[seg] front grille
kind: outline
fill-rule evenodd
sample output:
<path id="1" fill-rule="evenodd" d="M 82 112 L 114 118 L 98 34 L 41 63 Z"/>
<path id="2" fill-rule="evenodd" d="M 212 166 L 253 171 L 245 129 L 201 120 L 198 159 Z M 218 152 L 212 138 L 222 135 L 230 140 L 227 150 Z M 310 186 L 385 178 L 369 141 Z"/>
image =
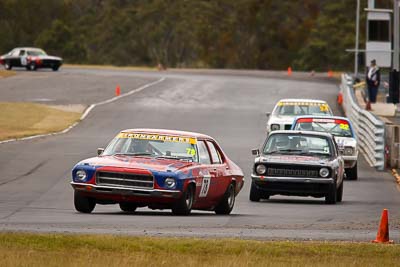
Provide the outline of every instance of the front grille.
<path id="1" fill-rule="evenodd" d="M 320 178 L 319 173 L 320 167 L 316 167 L 307 165 L 303 166 L 304 165 L 296 165 L 276 164 L 268 164 L 267 166 L 266 164 L 267 170 L 267 176 L 274 177 L 285 177 L 306 178 Z"/>
<path id="2" fill-rule="evenodd" d="M 149 175 L 135 174 L 129 173 L 107 172 L 101 171 L 96 173 L 96 185 L 115 186 L 126 187 L 139 188 L 152 189 L 154 186 L 154 181 L 153 176 Z"/>
<path id="3" fill-rule="evenodd" d="M 290 130 L 292 126 L 291 124 L 285 124 L 284 127 L 285 130 Z"/>

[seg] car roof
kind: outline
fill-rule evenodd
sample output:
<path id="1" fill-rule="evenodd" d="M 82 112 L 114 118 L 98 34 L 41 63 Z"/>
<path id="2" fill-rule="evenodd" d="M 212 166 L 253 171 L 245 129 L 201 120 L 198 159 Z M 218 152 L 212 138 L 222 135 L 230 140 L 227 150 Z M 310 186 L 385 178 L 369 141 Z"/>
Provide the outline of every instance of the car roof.
<path id="1" fill-rule="evenodd" d="M 121 132 L 128 133 L 140 133 L 153 134 L 172 135 L 191 137 L 193 137 L 199 139 L 211 139 L 215 140 L 213 138 L 207 135 L 199 133 L 186 131 L 175 130 L 161 129 L 141 128 L 134 128 L 132 129 L 126 129 L 121 131 Z"/>
<path id="2" fill-rule="evenodd" d="M 268 135 L 278 134 L 280 133 L 295 134 L 309 135 L 322 136 L 326 137 L 333 138 L 333 135 L 329 133 L 323 132 L 312 131 L 308 131 L 290 130 L 276 130 L 278 131 L 273 131 Z"/>
<path id="3" fill-rule="evenodd" d="M 44 51 L 44 50 L 40 48 L 30 47 L 17 47 L 12 50 L 18 49 L 21 50 L 39 50 Z"/>
<path id="4" fill-rule="evenodd" d="M 278 101 L 278 103 L 281 102 L 305 102 L 318 103 L 322 103 L 326 104 L 327 102 L 323 100 L 313 99 L 300 99 L 302 98 L 296 99 L 292 98 L 288 98 L 286 99 L 282 99 Z"/>

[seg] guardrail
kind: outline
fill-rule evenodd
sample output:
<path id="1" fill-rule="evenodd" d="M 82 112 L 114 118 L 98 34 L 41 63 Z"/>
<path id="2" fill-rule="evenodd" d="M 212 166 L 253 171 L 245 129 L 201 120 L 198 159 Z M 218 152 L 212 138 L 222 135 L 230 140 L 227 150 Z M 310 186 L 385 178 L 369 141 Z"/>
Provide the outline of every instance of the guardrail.
<path id="1" fill-rule="evenodd" d="M 356 100 L 353 88 L 353 78 L 346 74 L 342 74 L 340 87 L 341 89 L 343 99 L 342 106 L 346 115 L 351 121 L 357 137 L 359 149 L 364 155 L 369 164 L 379 170 L 384 170 L 385 166 L 385 123 L 378 118 L 373 114 L 361 108 L 358 104 Z"/>

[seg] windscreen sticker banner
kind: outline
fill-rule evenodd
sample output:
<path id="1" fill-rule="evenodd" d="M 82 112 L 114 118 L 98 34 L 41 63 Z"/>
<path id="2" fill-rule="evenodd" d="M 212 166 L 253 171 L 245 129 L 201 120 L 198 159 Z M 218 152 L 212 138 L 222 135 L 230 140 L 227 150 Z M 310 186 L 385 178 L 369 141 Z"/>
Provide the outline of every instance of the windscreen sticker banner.
<path id="1" fill-rule="evenodd" d="M 192 137 L 179 136 L 165 135 L 153 134 L 133 133 L 121 133 L 116 137 L 121 138 L 129 138 L 145 140 L 161 141 L 170 142 L 187 143 L 191 144 L 195 144 L 197 143 L 197 139 Z"/>
<path id="2" fill-rule="evenodd" d="M 209 175 L 204 175 L 201 186 L 199 197 L 206 197 L 208 193 L 210 185 L 211 176 Z"/>
<path id="3" fill-rule="evenodd" d="M 329 110 L 329 106 L 328 105 L 324 103 L 306 102 L 278 102 L 277 106 L 319 106 L 321 110 L 321 111 L 325 111 Z"/>

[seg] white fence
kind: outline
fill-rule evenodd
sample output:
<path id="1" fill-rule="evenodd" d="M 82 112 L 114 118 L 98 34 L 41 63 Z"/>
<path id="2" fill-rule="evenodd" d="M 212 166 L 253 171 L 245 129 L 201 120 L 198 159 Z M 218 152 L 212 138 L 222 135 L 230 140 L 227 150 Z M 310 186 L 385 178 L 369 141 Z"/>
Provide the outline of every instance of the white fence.
<path id="1" fill-rule="evenodd" d="M 347 116 L 351 121 L 354 129 L 356 133 L 360 150 L 364 155 L 369 164 L 379 170 L 384 170 L 385 166 L 385 123 L 371 113 L 363 109 L 361 109 L 356 100 L 353 88 L 353 79 L 346 74 L 343 74 L 341 84 L 340 86 L 343 97 L 343 101 L 342 106 Z"/>

